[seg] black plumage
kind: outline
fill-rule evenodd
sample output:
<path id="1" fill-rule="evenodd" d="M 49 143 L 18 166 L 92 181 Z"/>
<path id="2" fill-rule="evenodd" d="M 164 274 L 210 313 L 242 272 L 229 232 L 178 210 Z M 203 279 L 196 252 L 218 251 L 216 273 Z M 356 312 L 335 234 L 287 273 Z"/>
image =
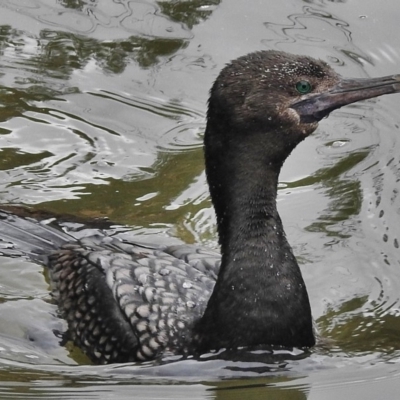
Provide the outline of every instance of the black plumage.
<path id="1" fill-rule="evenodd" d="M 341 106 L 360 100 L 400 91 L 399 75 L 382 78 L 349 80 L 343 79 L 324 62 L 275 51 L 260 51 L 234 60 L 223 69 L 211 89 L 204 142 L 206 170 L 212 200 L 216 213 L 221 254 L 194 246 L 185 245 L 162 248 L 151 248 L 101 235 L 76 240 L 66 234 L 39 222 L 16 216 L 6 212 L 0 212 L 0 239 L 13 244 L 2 252 L 9 255 L 24 253 L 33 259 L 47 265 L 54 295 L 74 341 L 93 361 L 102 363 L 149 360 L 168 354 L 196 355 L 214 349 L 261 345 L 311 347 L 315 343 L 309 298 L 299 267 L 288 242 L 276 207 L 277 185 L 281 167 L 294 148 L 316 129 L 319 120 Z"/>

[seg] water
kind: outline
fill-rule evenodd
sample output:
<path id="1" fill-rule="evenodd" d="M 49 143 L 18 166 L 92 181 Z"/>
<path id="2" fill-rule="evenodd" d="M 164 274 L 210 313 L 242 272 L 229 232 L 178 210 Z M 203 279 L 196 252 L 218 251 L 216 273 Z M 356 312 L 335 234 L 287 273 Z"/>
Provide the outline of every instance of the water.
<path id="1" fill-rule="evenodd" d="M 278 5 L 276 1 L 205 0 L 180 2 L 0 0 L 0 204 L 30 206 L 32 211 L 72 215 L 81 218 L 107 217 L 118 224 L 126 224 L 133 229 L 113 228 L 125 235 L 135 235 L 143 241 L 202 243 L 216 249 L 215 219 L 211 208 L 203 170 L 202 135 L 209 87 L 224 64 L 233 58 L 257 49 L 275 49 L 305 54 L 325 60 L 344 76 L 361 77 L 399 73 L 397 1 L 388 0 L 383 8 L 377 1 L 291 0 Z M 0 273 L 0 398 L 139 398 L 190 398 L 351 399 L 398 398 L 400 366 L 399 181 L 400 177 L 399 94 L 352 105 L 338 111 L 322 122 L 316 133 L 297 148 L 282 170 L 278 205 L 290 240 L 301 264 L 318 329 L 329 342 L 306 353 L 297 351 L 271 355 L 266 353 L 206 355 L 201 361 L 167 359 L 161 364 L 91 366 L 76 347 L 59 345 L 65 326 L 52 303 L 44 269 L 26 260 L 1 258 Z"/>

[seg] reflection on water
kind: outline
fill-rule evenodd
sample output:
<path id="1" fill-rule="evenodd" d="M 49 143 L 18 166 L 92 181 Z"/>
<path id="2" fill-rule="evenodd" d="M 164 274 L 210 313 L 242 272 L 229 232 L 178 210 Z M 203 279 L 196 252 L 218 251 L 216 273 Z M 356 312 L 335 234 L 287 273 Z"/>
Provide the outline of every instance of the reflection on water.
<path id="1" fill-rule="evenodd" d="M 174 21 L 184 23 L 188 28 L 192 29 L 196 25 L 211 16 L 212 13 L 220 3 L 221 0 L 210 0 L 206 1 L 200 0 L 195 1 L 191 0 L 174 2 L 164 1 L 158 1 L 157 4 L 160 8 L 162 14 L 169 16 Z"/>
<path id="2" fill-rule="evenodd" d="M 338 33 L 344 36 L 345 41 L 351 41 L 351 35 L 349 29 L 349 24 L 345 21 L 334 15 L 320 8 L 313 8 L 308 6 L 304 6 L 301 13 L 289 15 L 287 19 L 291 22 L 284 24 L 278 24 L 271 22 L 266 22 L 265 25 L 267 29 L 272 31 L 275 37 L 279 37 L 285 42 L 293 43 L 296 42 L 324 42 L 328 40 L 332 40 L 332 33 Z M 331 29 L 315 29 L 317 26 L 322 27 L 328 25 Z M 315 36 L 309 36 L 310 31 L 315 32 Z M 276 45 L 280 43 L 280 42 L 273 39 Z M 272 39 L 268 39 L 268 41 L 272 41 Z M 324 36 L 324 30 L 326 33 Z"/>
<path id="3" fill-rule="evenodd" d="M 39 36 L 33 44 L 32 39 L 27 37 L 23 31 L 13 29 L 9 26 L 2 26 L 0 33 L 0 43 L 6 56 L 12 59 L 20 59 L 24 69 L 32 72 L 34 76 L 27 79 L 18 79 L 19 84 L 28 84 L 32 85 L 42 83 L 49 87 L 48 78 L 67 80 L 76 69 L 83 69 L 93 62 L 106 72 L 117 73 L 122 73 L 127 65 L 133 61 L 145 69 L 157 63 L 159 57 L 165 57 L 174 53 L 186 45 L 185 39 L 165 38 L 159 39 L 136 36 L 115 40 L 102 40 L 66 32 L 55 31 L 47 29 L 41 31 Z"/>
<path id="4" fill-rule="evenodd" d="M 396 71 L 399 54 L 389 32 L 397 30 L 397 19 L 377 5 L 339 1 L 301 1 L 278 7 L 271 0 L 251 6 L 235 1 L 199 0 L 187 1 L 32 1 L 0 0 L 0 203 L 29 205 L 35 210 L 86 218 L 107 217 L 120 226 L 98 225 L 92 229 L 107 229 L 110 234 L 146 241 L 186 241 L 217 247 L 214 216 L 209 200 L 204 173 L 202 148 L 207 92 L 218 71 L 229 58 L 256 48 L 271 48 L 321 57 L 346 76 L 382 75 Z M 240 359 L 229 353 L 205 356 L 201 361 L 166 359 L 154 364 L 94 367 L 71 344 L 64 345 L 65 322 L 59 319 L 50 297 L 43 268 L 23 259 L 2 259 L 0 270 L 0 382 L 9 382 L 9 387 L 0 384 L 0 398 L 23 395 L 41 398 L 64 386 L 71 397 L 101 398 L 101 394 L 115 389 L 119 396 L 187 397 L 244 398 L 311 398 L 319 377 L 341 383 L 340 367 L 347 368 L 349 379 L 372 365 L 383 364 L 383 369 L 370 371 L 373 379 L 398 373 L 396 364 L 400 354 L 398 233 L 400 202 L 398 187 L 400 179 L 398 97 L 392 96 L 347 107 L 323 122 L 318 132 L 295 152 L 283 170 L 279 202 L 287 232 L 302 265 L 318 328 L 326 340 L 310 352 L 247 352 Z M 84 235 L 81 224 L 64 222 L 64 228 Z M 388 30 L 376 30 L 371 15 Z M 116 390 L 110 383 L 110 378 L 121 383 Z M 99 385 L 104 389 L 97 393 L 90 386 Z M 198 381 L 214 383 L 189 386 Z M 149 387 L 153 382 L 169 385 Z M 37 392 L 29 391 L 34 381 Z M 218 377 L 231 379 L 215 383 Z"/>

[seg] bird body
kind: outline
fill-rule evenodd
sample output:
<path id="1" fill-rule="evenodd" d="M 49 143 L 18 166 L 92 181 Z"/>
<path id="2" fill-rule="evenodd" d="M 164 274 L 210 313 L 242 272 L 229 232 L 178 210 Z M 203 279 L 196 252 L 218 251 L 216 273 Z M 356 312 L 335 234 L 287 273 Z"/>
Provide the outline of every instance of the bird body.
<path id="1" fill-rule="evenodd" d="M 150 360 L 166 354 L 198 355 L 211 350 L 248 346 L 271 345 L 298 347 L 312 347 L 315 343 L 310 305 L 306 288 L 297 261 L 287 240 L 276 205 L 278 178 L 283 163 L 297 145 L 317 128 L 318 121 L 337 108 L 356 101 L 400 91 L 400 76 L 359 80 L 344 80 L 324 62 L 276 51 L 260 51 L 234 60 L 221 71 L 210 92 L 204 147 L 207 178 L 216 215 L 221 253 L 186 245 L 161 248 L 150 248 L 104 236 L 97 236 L 76 240 L 64 233 L 38 222 L 0 212 L 0 238 L 12 244 L 30 257 L 47 265 L 54 295 L 74 341 L 93 361 L 101 363 Z"/>

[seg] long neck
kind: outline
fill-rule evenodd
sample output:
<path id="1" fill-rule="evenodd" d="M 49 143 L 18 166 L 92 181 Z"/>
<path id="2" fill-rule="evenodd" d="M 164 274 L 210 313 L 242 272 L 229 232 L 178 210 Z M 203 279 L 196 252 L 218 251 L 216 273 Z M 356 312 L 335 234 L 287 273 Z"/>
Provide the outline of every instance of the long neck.
<path id="1" fill-rule="evenodd" d="M 223 150 L 218 151 L 218 147 L 208 149 L 206 140 L 206 166 L 212 199 L 216 210 L 222 257 L 222 262 L 217 282 L 206 311 L 198 325 L 200 336 L 200 348 L 205 349 L 266 344 L 306 347 L 314 345 L 311 313 L 307 292 L 297 262 L 287 241 L 276 206 L 277 184 L 282 161 L 276 162 L 268 157 L 268 144 L 264 144 L 261 136 L 243 143 L 232 143 Z"/>

